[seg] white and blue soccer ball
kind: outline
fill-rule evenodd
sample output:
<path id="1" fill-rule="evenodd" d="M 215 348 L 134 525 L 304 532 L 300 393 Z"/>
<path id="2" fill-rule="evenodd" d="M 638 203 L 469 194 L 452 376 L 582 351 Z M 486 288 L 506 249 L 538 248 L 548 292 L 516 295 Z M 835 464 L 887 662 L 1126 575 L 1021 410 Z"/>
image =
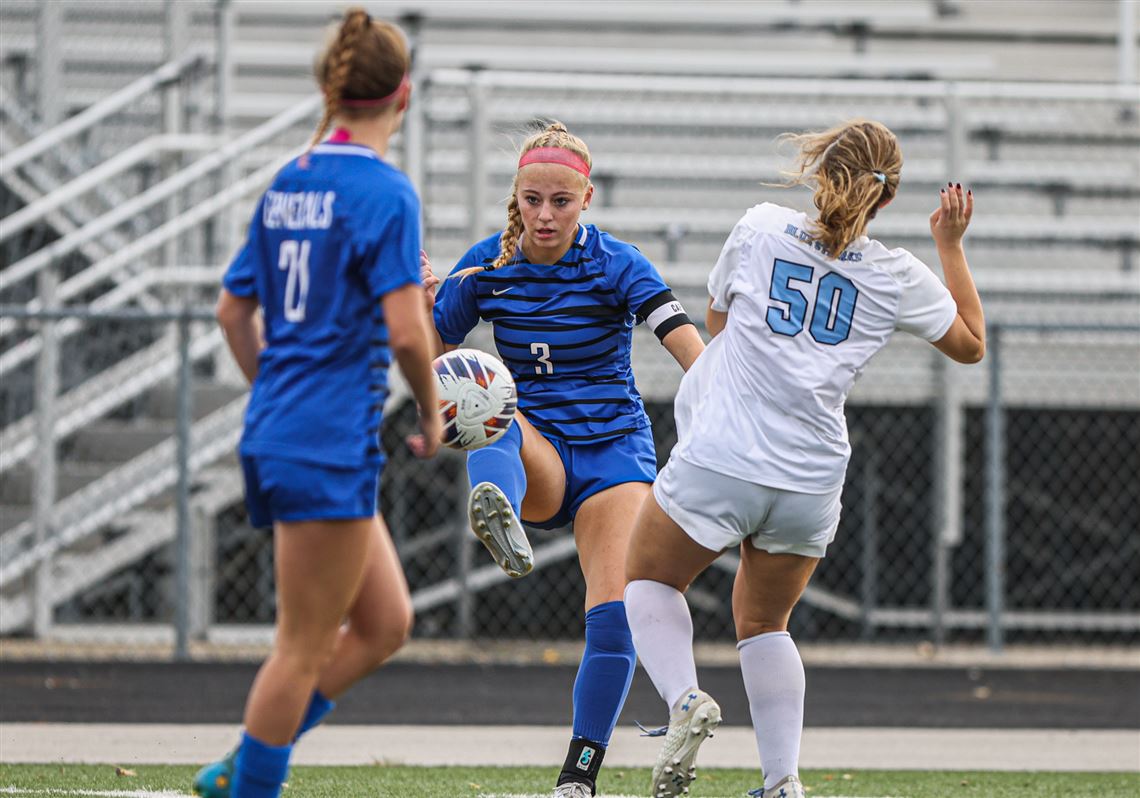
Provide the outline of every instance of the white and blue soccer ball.
<path id="1" fill-rule="evenodd" d="M 440 412 L 443 424 L 442 443 L 453 449 L 474 450 L 492 443 L 502 437 L 513 422 L 517 406 L 517 393 L 515 384 L 507 367 L 495 357 L 482 351 L 473 349 L 458 349 L 438 357 L 432 362 L 436 377 Z"/>

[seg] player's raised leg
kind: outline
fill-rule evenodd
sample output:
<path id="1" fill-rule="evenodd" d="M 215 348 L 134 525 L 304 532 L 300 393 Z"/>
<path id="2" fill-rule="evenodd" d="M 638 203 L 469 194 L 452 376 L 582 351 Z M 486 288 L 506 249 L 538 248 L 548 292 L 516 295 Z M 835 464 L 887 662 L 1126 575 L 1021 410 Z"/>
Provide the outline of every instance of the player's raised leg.
<path id="1" fill-rule="evenodd" d="M 583 502 L 574 519 L 574 531 L 580 562 L 586 582 L 586 616 L 585 647 L 573 690 L 573 721 L 572 738 L 554 796 L 589 796 L 594 794 L 597 776 L 631 683 L 636 661 L 623 599 L 625 559 L 630 531 L 641 503 L 649 492 L 649 485 L 642 482 L 630 482 L 617 485 L 592 496 Z"/>
<path id="2" fill-rule="evenodd" d="M 624 596 L 636 653 L 669 710 L 669 723 L 652 775 L 652 795 L 658 798 L 683 794 L 696 776 L 695 765 L 698 748 L 720 723 L 720 708 L 712 697 L 699 689 L 692 645 L 693 630 L 691 615 L 683 594 L 692 580 L 721 553 L 698 545 L 663 511 L 654 497 L 649 497 L 643 504 L 632 534 L 626 570 L 628 581 Z"/>
<path id="3" fill-rule="evenodd" d="M 539 434 L 520 412 L 516 412 L 514 423 L 500 439 L 468 454 L 467 467 L 472 490 L 468 502 L 468 512 L 472 530 L 488 549 L 496 563 L 511 577 L 516 578 L 529 573 L 534 565 L 533 552 L 521 522 L 522 516 L 542 521 L 555 515 L 560 507 L 565 487 L 565 475 L 560 458 L 549 442 Z"/>

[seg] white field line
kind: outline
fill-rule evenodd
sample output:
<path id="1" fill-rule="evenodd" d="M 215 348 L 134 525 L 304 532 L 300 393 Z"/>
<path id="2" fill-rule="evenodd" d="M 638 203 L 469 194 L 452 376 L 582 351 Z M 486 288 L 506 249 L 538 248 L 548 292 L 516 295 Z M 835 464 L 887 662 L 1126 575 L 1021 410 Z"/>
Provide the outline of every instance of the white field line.
<path id="1" fill-rule="evenodd" d="M 1135 772 L 1140 769 L 1140 730 L 1027 730 L 888 728 L 809 728 L 804 732 L 800 766 L 806 769 L 824 768 L 946 770 Z M 567 734 L 563 727 L 505 726 L 361 726 L 333 724 L 316 729 L 296 747 L 294 765 L 363 765 L 478 766 L 492 762 L 506 766 L 548 766 L 564 760 Z M 147 764 L 199 764 L 213 760 L 239 739 L 236 725 L 0 723 L 0 763 L 113 763 L 129 767 Z M 750 727 L 721 727 L 715 738 L 701 747 L 701 766 L 760 769 L 755 737 Z M 636 729 L 618 728 L 605 758 L 610 767 L 647 767 L 654 761 L 660 743 L 640 737 Z"/>

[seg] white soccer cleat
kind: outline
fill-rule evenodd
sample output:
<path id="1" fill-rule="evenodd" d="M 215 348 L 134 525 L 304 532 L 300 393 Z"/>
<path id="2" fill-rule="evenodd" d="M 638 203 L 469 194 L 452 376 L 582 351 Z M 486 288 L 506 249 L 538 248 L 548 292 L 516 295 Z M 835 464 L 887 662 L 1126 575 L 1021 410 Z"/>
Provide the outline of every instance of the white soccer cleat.
<path id="1" fill-rule="evenodd" d="M 665 740 L 652 773 L 651 795 L 655 798 L 673 798 L 689 794 L 689 786 L 696 778 L 695 760 L 698 748 L 704 740 L 710 737 L 721 721 L 721 709 L 713 698 L 703 691 L 694 688 L 686 691 L 672 711 Z"/>
<path id="2" fill-rule="evenodd" d="M 593 793 L 587 784 L 576 782 L 568 782 L 555 787 L 551 798 L 593 798 Z"/>
<path id="3" fill-rule="evenodd" d="M 804 787 L 796 775 L 789 775 L 768 790 L 761 788 L 747 793 L 754 798 L 805 798 L 805 794 Z"/>
<path id="4" fill-rule="evenodd" d="M 482 482 L 475 486 L 470 494 L 468 506 L 470 524 L 474 533 L 483 543 L 497 564 L 512 578 L 522 577 L 533 569 L 533 552 L 522 525 L 501 489 L 489 482 Z"/>

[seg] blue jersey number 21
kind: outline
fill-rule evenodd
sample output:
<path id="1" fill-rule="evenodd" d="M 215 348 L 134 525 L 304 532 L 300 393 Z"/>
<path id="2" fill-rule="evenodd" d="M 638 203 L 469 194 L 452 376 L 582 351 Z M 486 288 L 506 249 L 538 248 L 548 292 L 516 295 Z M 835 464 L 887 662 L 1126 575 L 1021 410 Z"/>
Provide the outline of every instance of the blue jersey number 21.
<path id="1" fill-rule="evenodd" d="M 828 271 L 819 281 L 808 330 L 815 341 L 828 345 L 836 345 L 846 340 L 849 336 L 859 291 L 852 281 L 837 273 Z M 785 306 L 769 305 L 766 317 L 768 325 L 775 333 L 791 337 L 798 335 L 803 330 L 809 307 L 808 299 L 800 288 L 793 286 L 793 282 L 805 284 L 803 288 L 811 288 L 815 275 L 814 267 L 775 259 L 769 297 Z"/>

